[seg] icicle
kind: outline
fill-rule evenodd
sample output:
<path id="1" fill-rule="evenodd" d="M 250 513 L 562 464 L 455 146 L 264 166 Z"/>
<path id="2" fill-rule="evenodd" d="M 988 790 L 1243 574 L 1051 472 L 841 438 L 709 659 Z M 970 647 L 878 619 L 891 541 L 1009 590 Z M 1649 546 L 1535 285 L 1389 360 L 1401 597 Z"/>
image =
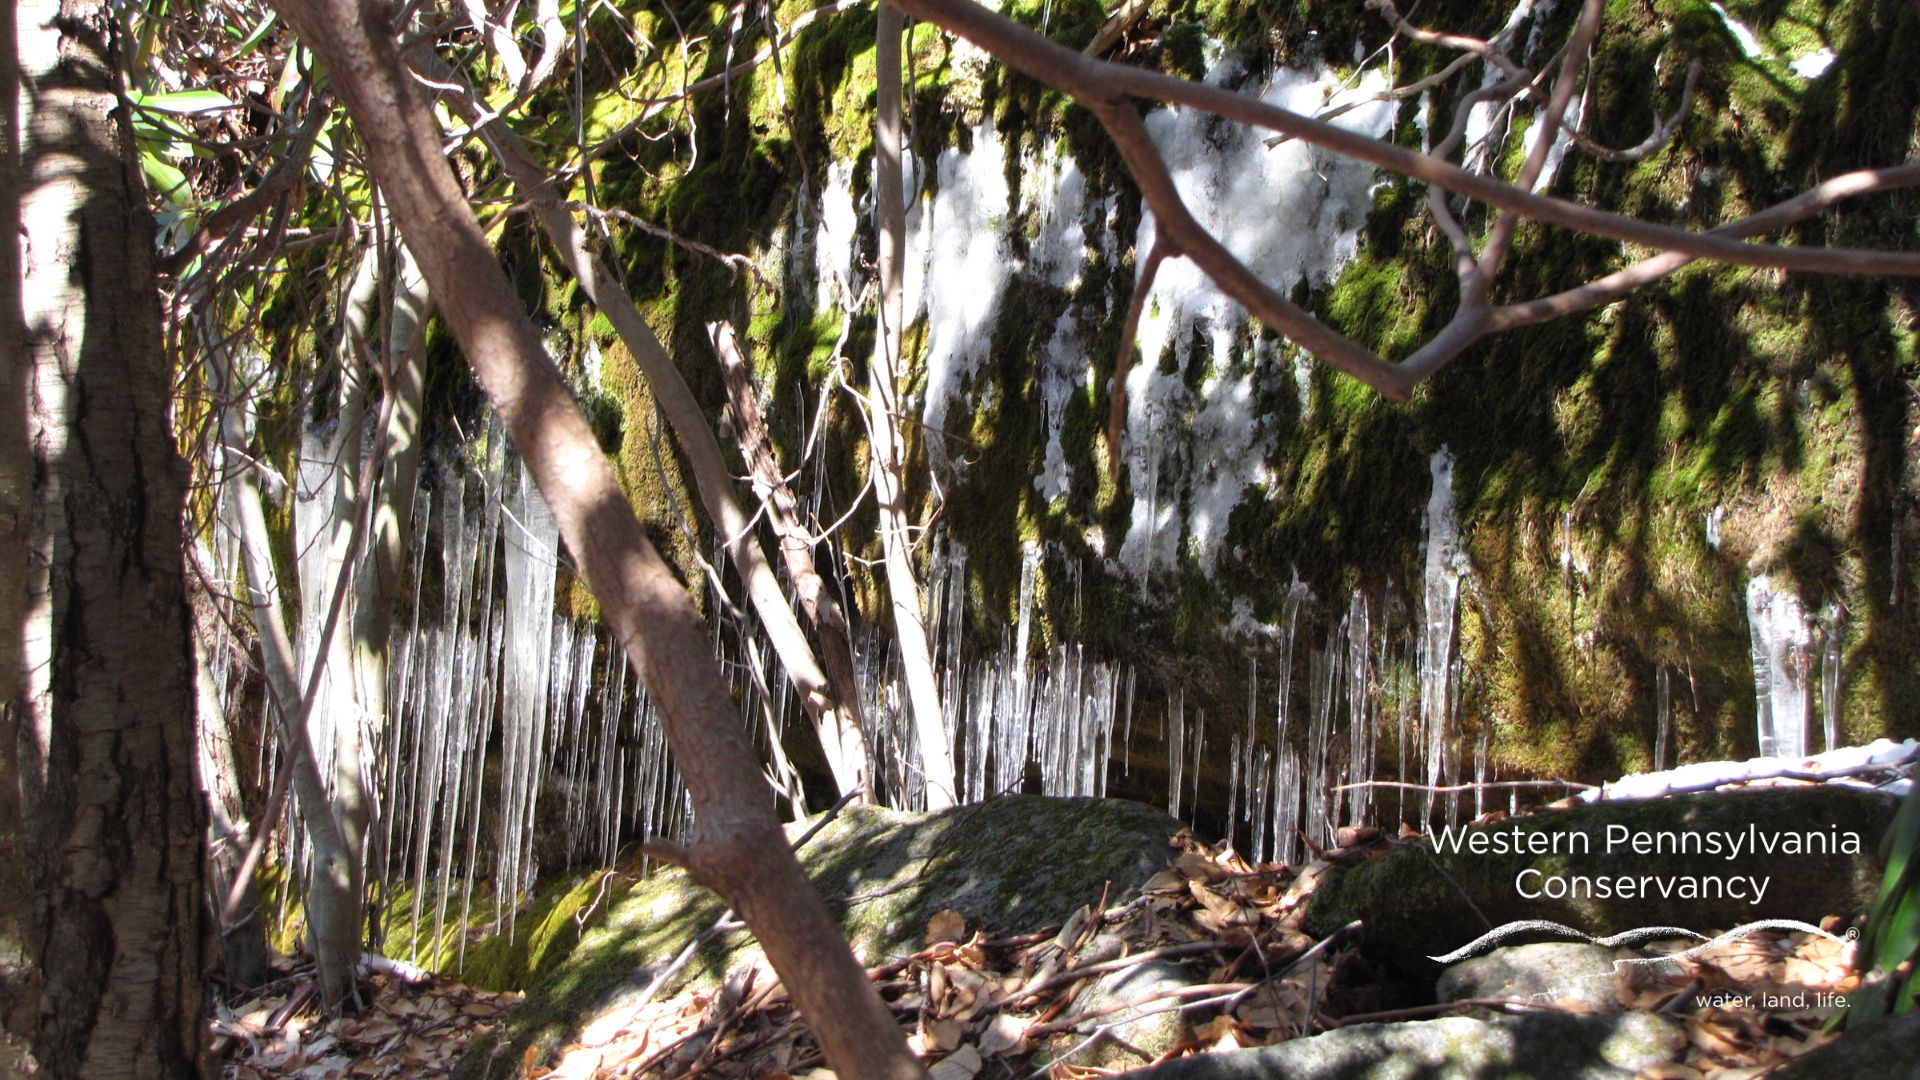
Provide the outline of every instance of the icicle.
<path id="1" fill-rule="evenodd" d="M 1272 818 L 1270 812 L 1272 793 L 1273 756 L 1271 751 L 1262 747 L 1255 771 L 1255 780 L 1252 790 L 1252 805 L 1249 811 L 1251 858 L 1255 866 L 1266 865 L 1272 858 Z"/>
<path id="2" fill-rule="evenodd" d="M 1184 711 L 1184 686 L 1176 686 L 1172 692 L 1169 709 L 1165 715 L 1163 728 L 1169 757 L 1168 814 L 1176 818 L 1180 817 L 1180 807 L 1186 737 L 1186 729 Z"/>
<path id="3" fill-rule="evenodd" d="M 1261 817 L 1254 804 L 1265 774 L 1255 768 L 1254 760 L 1257 747 L 1258 679 L 1257 657 L 1249 656 L 1249 668 L 1247 710 L 1243 731 L 1235 735 L 1233 751 L 1235 780 L 1230 793 L 1229 824 L 1229 841 L 1238 819 L 1233 804 L 1237 803 L 1240 810 L 1246 814 L 1249 824 L 1249 833 L 1246 854 L 1257 859 L 1259 831 L 1261 827 Z"/>
<path id="4" fill-rule="evenodd" d="M 1298 757 L 1291 747 L 1282 745 L 1276 752 L 1273 805 L 1275 842 L 1274 855 L 1276 860 L 1291 865 L 1299 861 L 1298 837 L 1301 826 L 1302 769 Z"/>
<path id="5" fill-rule="evenodd" d="M 1488 775 L 1489 732 L 1483 728 L 1478 737 L 1475 754 L 1475 764 L 1474 817 L 1478 819 L 1485 814 L 1484 798 Z"/>
<path id="6" fill-rule="evenodd" d="M 1757 725 L 1760 757 L 1806 757 L 1809 695 L 1807 686 L 1809 633 L 1804 612 L 1797 596 L 1790 590 L 1774 591 L 1766 575 L 1757 575 L 1748 582 L 1747 599 L 1755 683 Z"/>
<path id="7" fill-rule="evenodd" d="M 1426 764 L 1425 782 L 1432 787 L 1442 783 L 1454 688 L 1452 650 L 1459 581 L 1459 541 L 1451 483 L 1454 460 L 1449 450 L 1442 446 L 1430 459 L 1432 486 L 1426 514 L 1425 564 L 1423 578 L 1423 620 L 1420 633 L 1421 726 Z M 1433 798 L 1430 792 L 1425 799 L 1424 820 L 1432 817 Z"/>
<path id="8" fill-rule="evenodd" d="M 1372 733 L 1373 722 L 1371 692 L 1370 621 L 1368 604 L 1364 593 L 1356 589 L 1352 595 L 1347 620 L 1347 679 L 1349 714 L 1349 741 L 1346 780 L 1350 785 L 1361 785 L 1372 778 Z M 1358 825 L 1366 822 L 1371 806 L 1371 789 L 1363 786 L 1349 787 L 1348 823 Z"/>
<path id="9" fill-rule="evenodd" d="M 557 525 L 523 465 L 511 499 L 512 527 L 504 529 L 503 558 L 507 596 L 502 725 L 503 737 L 503 785 L 499 821 L 499 857 L 496 866 L 496 899 L 511 937 L 519 898 L 536 873 L 531 863 L 530 834 L 541 771 L 547 684 L 551 674 L 554 584 L 557 561 Z"/>
<path id="10" fill-rule="evenodd" d="M 1824 747 L 1828 752 L 1844 745 L 1840 721 L 1841 711 L 1841 656 L 1844 631 L 1844 616 L 1837 604 L 1830 604 L 1825 612 L 1822 648 L 1821 695 Z"/>
<path id="11" fill-rule="evenodd" d="M 1195 715 L 1194 732 L 1194 742 L 1190 757 L 1193 779 L 1191 795 L 1188 805 L 1191 813 L 1197 815 L 1199 807 L 1199 794 L 1205 756 L 1206 740 L 1205 736 L 1206 718 L 1204 710 L 1197 710 Z"/>
<path id="12" fill-rule="evenodd" d="M 1325 650 L 1315 650 L 1310 661 L 1308 756 L 1304 764 L 1305 828 L 1317 844 L 1330 845 L 1335 825 L 1329 811 L 1335 809 L 1329 789 L 1331 782 L 1331 751 L 1335 712 L 1338 699 L 1336 688 L 1340 685 L 1343 651 L 1340 647 L 1341 624 L 1330 627 Z"/>
<path id="13" fill-rule="evenodd" d="M 1229 750 L 1229 773 L 1226 844 L 1230 848 L 1234 848 L 1235 841 L 1240 789 L 1242 781 L 1241 760 L 1243 745 L 1243 736 L 1237 732 L 1232 735 Z"/>
<path id="14" fill-rule="evenodd" d="M 1671 721 L 1670 680 L 1669 671 L 1665 662 L 1656 666 L 1656 692 L 1657 730 L 1653 757 L 1655 773 L 1666 770 Z"/>
<path id="15" fill-rule="evenodd" d="M 1017 628 L 1014 650 L 1015 669 L 1019 683 L 1023 688 L 1027 681 L 1027 659 L 1029 651 L 1036 581 L 1040 560 L 1041 548 L 1037 541 L 1029 540 L 1024 542 L 1018 599 Z"/>

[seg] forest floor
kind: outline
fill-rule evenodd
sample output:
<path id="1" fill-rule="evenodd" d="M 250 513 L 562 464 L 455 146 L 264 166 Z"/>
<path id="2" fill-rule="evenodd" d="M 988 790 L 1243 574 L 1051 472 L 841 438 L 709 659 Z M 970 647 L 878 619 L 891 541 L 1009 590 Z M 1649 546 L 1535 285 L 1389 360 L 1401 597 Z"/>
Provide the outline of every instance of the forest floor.
<path id="1" fill-rule="evenodd" d="M 977 1075 L 1078 1080 L 1179 1057 L 1271 1044 L 1357 1023 L 1422 1019 L 1470 1011 L 1595 1011 L 1592 1001 L 1497 999 L 1390 1009 L 1390 987 L 1338 934 L 1316 942 L 1299 929 L 1316 879 L 1331 862 L 1377 857 L 1403 841 L 1368 830 L 1342 830 L 1343 846 L 1302 867 L 1250 866 L 1229 848 L 1179 834 L 1177 859 L 1136 897 L 1110 907 L 1104 896 L 1061 925 L 1010 936 L 984 937 L 951 911 L 929 920 L 920 952 L 869 971 L 936 1080 L 966 1080 Z M 370 1001 L 359 1013 L 329 1021 L 313 1006 L 311 972 L 295 971 L 251 999 L 221 1008 L 212 1028 L 226 1077 L 240 1080 L 447 1076 L 475 1037 L 499 1029 L 522 994 L 489 993 L 437 976 L 382 973 L 362 982 Z M 1832 938 L 1801 933 L 1759 934 L 1660 966 L 1616 965 L 1615 997 L 1622 1009 L 1662 1012 L 1678 1024 L 1671 1060 L 1643 1077 L 1752 1076 L 1824 1042 L 1832 1008 L 1790 1007 L 1813 990 L 1846 993 L 1858 981 Z M 589 1080 L 601 1077 L 829 1077 L 815 1042 L 764 961 L 735 969 L 717 986 L 690 988 L 592 1022 L 548 1064 L 524 1061 L 524 1073 L 545 1080 Z M 1186 980 L 1141 980 L 1148 993 L 1108 991 L 1116 973 L 1170 962 L 1185 966 Z M 1781 1007 L 1751 1007 L 1775 994 Z"/>

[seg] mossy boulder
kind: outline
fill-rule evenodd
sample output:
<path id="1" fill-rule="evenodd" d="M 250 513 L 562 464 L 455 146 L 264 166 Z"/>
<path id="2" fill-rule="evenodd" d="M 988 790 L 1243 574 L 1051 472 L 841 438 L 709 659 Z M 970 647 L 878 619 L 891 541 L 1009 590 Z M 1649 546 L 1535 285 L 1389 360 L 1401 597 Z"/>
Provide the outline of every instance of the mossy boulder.
<path id="1" fill-rule="evenodd" d="M 1154 1080 L 1232 1080 L 1273 1077 L 1315 1080 L 1351 1077 L 1418 1077 L 1439 1080 L 1476 1080 L 1486 1077 L 1626 1080 L 1648 1067 L 1672 1060 L 1684 1040 L 1674 1023 L 1644 1012 L 1609 1017 L 1539 1014 L 1486 1020 L 1462 1017 L 1415 1022 L 1360 1024 L 1256 1049 L 1193 1056 L 1127 1075 Z"/>
<path id="2" fill-rule="evenodd" d="M 929 917 L 948 907 L 965 916 L 969 929 L 1025 932 L 1061 922 L 1080 907 L 1134 892 L 1172 860 L 1169 840 L 1182 824 L 1150 806 L 1116 800 L 1012 796 L 934 814 L 909 814 L 871 807 L 848 807 L 801 850 L 802 862 L 863 962 L 875 965 L 917 952 Z M 505 1064 L 540 1058 L 575 1035 L 596 1016 L 629 1001 L 696 936 L 716 922 L 724 910 L 720 900 L 676 870 L 652 874 L 610 900 L 605 918 L 589 929 L 543 979 L 528 987 L 527 1003 L 510 1020 L 503 1043 L 470 1052 L 468 1076 L 494 1071 L 475 1067 L 477 1057 Z M 745 931 L 720 935 L 701 949 L 675 982 L 714 982 L 726 971 L 759 955 L 758 945 Z"/>
<path id="3" fill-rule="evenodd" d="M 1894 801 L 1876 792 L 1834 786 L 1698 794 L 1638 803 L 1610 803 L 1504 821 L 1468 831 L 1476 838 L 1445 851 L 1442 844 L 1414 843 L 1370 861 L 1329 868 L 1312 899 L 1305 930 L 1320 937 L 1358 918 L 1362 952 L 1412 984 L 1431 987 L 1441 968 L 1430 958 L 1454 951 L 1489 930 L 1515 920 L 1550 920 L 1599 937 L 1648 926 L 1672 926 L 1707 934 L 1759 919 L 1790 918 L 1816 923 L 1827 914 L 1851 917 L 1866 910 L 1882 872 L 1876 846 L 1892 819 Z M 1734 836 L 1747 846 L 1736 859 L 1719 853 L 1641 853 L 1607 840 L 1621 830 L 1630 838 Z M 1661 895 L 1659 882 L 1709 879 L 1762 878 L 1767 884 L 1757 904 L 1747 894 Z M 1542 895 L 1554 882 L 1593 882 L 1654 881 L 1650 896 Z M 1750 853 L 1751 838 L 1809 836 L 1827 839 L 1825 853 Z"/>

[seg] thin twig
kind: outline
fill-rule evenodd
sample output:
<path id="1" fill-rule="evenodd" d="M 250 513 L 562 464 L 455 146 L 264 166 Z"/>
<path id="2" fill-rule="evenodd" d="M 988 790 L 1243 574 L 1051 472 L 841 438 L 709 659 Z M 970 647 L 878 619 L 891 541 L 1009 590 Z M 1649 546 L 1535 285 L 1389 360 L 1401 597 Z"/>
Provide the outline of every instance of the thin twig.
<path id="1" fill-rule="evenodd" d="M 1432 785 L 1392 781 L 1364 781 L 1335 786 L 1332 791 L 1341 792 L 1356 789 L 1383 788 L 1439 794 L 1447 794 L 1487 790 L 1549 788 L 1596 790 L 1596 785 L 1587 784 L 1555 779 L 1469 783 L 1446 785 Z"/>

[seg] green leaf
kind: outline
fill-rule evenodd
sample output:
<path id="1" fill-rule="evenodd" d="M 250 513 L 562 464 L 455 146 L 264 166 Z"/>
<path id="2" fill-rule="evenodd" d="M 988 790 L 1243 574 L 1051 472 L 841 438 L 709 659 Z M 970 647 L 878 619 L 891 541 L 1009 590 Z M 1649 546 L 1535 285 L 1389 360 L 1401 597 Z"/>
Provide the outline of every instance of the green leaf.
<path id="1" fill-rule="evenodd" d="M 247 55 L 269 34 L 277 23 L 278 15 L 277 11 L 270 11 L 236 47 L 235 57 Z M 235 27 L 229 27 L 229 33 L 237 37 L 239 30 Z"/>
<path id="2" fill-rule="evenodd" d="M 181 115 L 202 113 L 221 109 L 238 107 L 234 101 L 209 88 L 148 95 L 135 91 L 128 95 L 135 104 L 145 109 Z"/>
<path id="3" fill-rule="evenodd" d="M 1914 787 L 1903 802 L 1879 848 L 1887 868 L 1870 909 L 1857 961 L 1867 977 L 1853 999 L 1849 1026 L 1870 1023 L 1889 1009 L 1910 1012 L 1920 994 L 1920 978 L 1910 971 L 1904 978 L 1894 976 L 1901 965 L 1920 958 L 1920 847 L 1920 786 Z"/>
<path id="4" fill-rule="evenodd" d="M 1920 889 L 1907 889 L 1902 892 L 1888 912 L 1880 931 L 1874 952 L 1876 967 L 1890 973 L 1902 963 L 1920 951 Z"/>
<path id="5" fill-rule="evenodd" d="M 1914 855 L 1920 848 L 1920 785 L 1915 785 L 1903 802 L 1882 843 L 1880 853 L 1887 864 L 1883 880 L 1870 909 L 1866 933 L 1866 944 L 1870 946 L 1882 937 L 1887 914 L 1901 895 L 1920 885 L 1920 880 L 1908 884 Z"/>
<path id="6" fill-rule="evenodd" d="M 151 190 L 165 199 L 177 203 L 182 203 L 192 194 L 183 173 L 167 161 L 152 153 L 141 153 L 140 158 L 141 169 Z"/>
<path id="7" fill-rule="evenodd" d="M 333 151 L 333 139 L 330 133 L 330 127 L 323 127 L 316 135 L 307 162 L 308 171 L 317 183 L 324 185 L 331 181 L 335 162 Z"/>

